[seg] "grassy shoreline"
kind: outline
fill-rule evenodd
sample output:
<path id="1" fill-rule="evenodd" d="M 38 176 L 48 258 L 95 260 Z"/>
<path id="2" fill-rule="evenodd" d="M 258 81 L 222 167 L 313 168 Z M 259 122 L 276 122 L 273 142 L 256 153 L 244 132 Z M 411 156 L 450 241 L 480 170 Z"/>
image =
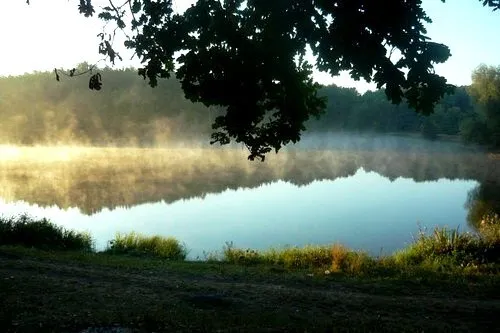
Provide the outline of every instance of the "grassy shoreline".
<path id="1" fill-rule="evenodd" d="M 25 216 L 20 225 L 0 219 L 0 325 L 2 332 L 128 333 L 163 332 L 424 332 L 491 332 L 500 327 L 500 284 L 497 225 L 486 221 L 480 234 L 459 233 L 455 230 L 437 229 L 432 234 L 422 233 L 408 249 L 385 257 L 372 257 L 362 252 L 350 250 L 338 244 L 327 247 L 314 246 L 257 251 L 236 248 L 229 242 L 220 253 L 208 253 L 205 261 L 185 261 L 186 246 L 173 238 L 146 237 L 139 234 L 117 235 L 105 251 L 95 252 L 90 235 L 71 232 L 58 227 L 45 220 L 30 220 Z M 72 239 L 85 239 L 80 249 L 60 244 L 76 244 Z M 41 231 L 44 236 L 37 239 L 30 231 Z"/>
<path id="2" fill-rule="evenodd" d="M 319 246 L 310 245 L 302 247 L 273 248 L 261 251 L 239 248 L 229 241 L 223 246 L 222 251 L 206 252 L 203 261 L 210 263 L 226 263 L 244 266 L 267 266 L 290 270 L 308 270 L 322 271 L 327 275 L 333 273 L 341 273 L 353 276 L 393 276 L 405 271 L 447 272 L 459 275 L 476 274 L 500 274 L 500 219 L 497 215 L 485 217 L 477 233 L 461 232 L 455 229 L 436 228 L 430 233 L 421 230 L 413 243 L 405 248 L 390 255 L 375 257 L 361 251 L 355 251 L 335 242 L 331 245 Z M 172 237 L 146 236 L 139 233 L 117 234 L 115 238 L 109 241 L 105 251 L 97 252 L 91 234 L 84 232 L 77 232 L 60 227 L 45 219 L 34 219 L 26 215 L 21 215 L 16 217 L 0 217 L 0 245 L 20 246 L 58 252 L 65 251 L 81 252 L 98 255 L 100 254 L 154 258 L 171 261 L 185 261 L 189 251 L 186 245 Z"/>
<path id="3" fill-rule="evenodd" d="M 389 276 L 353 276 L 337 272 L 326 275 L 322 272 L 308 269 L 289 269 L 258 265 L 245 266 L 226 262 L 205 262 L 171 261 L 155 258 L 69 251 L 51 251 L 15 246 L 0 246 L 0 326 L 5 333 L 55 332 L 76 333 L 104 332 L 108 333 L 185 332 L 492 332 L 500 326 L 500 280 L 497 274 L 477 274 L 459 275 L 443 272 L 406 271 L 399 275 Z"/>

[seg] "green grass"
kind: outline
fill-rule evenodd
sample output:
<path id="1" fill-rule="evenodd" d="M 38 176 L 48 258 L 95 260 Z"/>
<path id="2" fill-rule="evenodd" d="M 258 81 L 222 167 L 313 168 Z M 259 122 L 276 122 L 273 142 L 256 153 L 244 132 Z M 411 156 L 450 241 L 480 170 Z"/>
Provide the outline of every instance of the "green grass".
<path id="1" fill-rule="evenodd" d="M 268 250 L 260 251 L 236 248 L 232 243 L 226 243 L 223 249 L 222 254 L 219 260 L 233 264 L 245 265 L 247 266 L 258 265 L 271 266 L 276 268 L 280 267 L 289 270 L 308 270 L 324 274 L 345 273 L 352 275 L 364 276 L 373 273 L 377 265 L 381 265 L 382 261 L 372 257 L 366 253 L 361 251 L 353 251 L 340 244 L 336 244 L 329 246 L 321 246 L 289 247 L 278 249 L 273 248 Z M 210 255 L 212 261 L 216 256 Z"/>
<path id="2" fill-rule="evenodd" d="M 244 267 L 255 266 L 259 269 L 291 272 L 308 270 L 314 274 L 345 274 L 349 276 L 391 277 L 398 276 L 421 276 L 429 272 L 461 275 L 466 274 L 500 274 L 500 218 L 496 215 L 485 216 L 477 233 L 461 232 L 457 229 L 437 228 L 430 232 L 421 229 L 413 243 L 404 249 L 387 256 L 375 257 L 361 251 L 354 251 L 339 244 L 316 246 L 273 248 L 266 250 L 258 250 L 237 248 L 232 242 L 226 243 L 221 252 L 205 253 L 206 263 L 224 263 Z M 55 225 L 46 219 L 37 220 L 24 215 L 16 217 L 0 219 L 0 245 L 17 245 L 45 250 L 66 251 L 77 251 L 95 254 L 92 237 L 87 233 L 81 233 L 70 231 Z M 155 258 L 159 260 L 185 261 L 188 253 L 187 247 L 174 237 L 147 236 L 132 232 L 127 234 L 117 234 L 102 254 L 117 256 L 134 256 Z"/>
<path id="3" fill-rule="evenodd" d="M 323 268 L 332 272 L 342 271 L 352 273 L 360 272 L 373 263 L 375 260 L 363 252 L 353 251 L 339 244 L 335 244 L 331 246 L 316 246 L 310 245 L 303 247 L 288 247 L 280 249 L 273 248 L 263 251 L 258 251 L 250 249 L 242 249 L 234 247 L 233 243 L 226 243 L 223 249 L 223 253 L 222 260 L 234 264 L 255 265 L 259 264 L 279 266 L 289 269 L 308 269 Z"/>
<path id="4" fill-rule="evenodd" d="M 27 247 L 32 247 L 45 250 L 70 251 L 93 251 L 93 240 L 89 233 L 72 231 L 55 225 L 46 219 L 35 219 L 24 214 L 17 216 L 8 218 L 4 217 L 0 217 L 0 245 L 21 245 Z"/>
<path id="5" fill-rule="evenodd" d="M 260 251 L 238 248 L 228 242 L 220 252 L 206 253 L 205 261 L 186 261 L 187 248 L 174 238 L 150 237 L 134 233 L 117 235 L 105 251 L 56 246 L 57 242 L 48 242 L 47 230 L 59 230 L 62 235 L 66 232 L 45 220 L 37 220 L 21 217 L 0 222 L 0 272 L 0 325 L 5 332 L 80 332 L 90 327 L 126 327 L 144 331 L 206 332 L 211 331 L 257 332 L 306 331 L 387 332 L 470 332 L 491 331 L 498 326 L 498 313 L 500 280 L 500 261 L 499 254 L 500 224 L 496 216 L 485 218 L 477 234 L 441 228 L 429 232 L 421 231 L 411 245 L 393 255 L 374 257 L 360 251 L 353 251 L 341 245 L 293 247 Z M 28 231 L 25 236 L 9 238 L 14 227 Z"/>
<path id="6" fill-rule="evenodd" d="M 413 243 L 406 248 L 391 255 L 377 258 L 360 251 L 353 251 L 341 245 L 293 247 L 260 251 L 237 248 L 231 243 L 227 243 L 223 248 L 222 255 L 209 254 L 205 256 L 212 261 L 218 260 L 235 264 L 250 265 L 268 265 L 279 266 L 289 269 L 309 269 L 324 270 L 325 274 L 329 274 L 341 272 L 356 276 L 367 276 L 420 275 L 424 272 L 445 272 L 457 274 L 465 274 L 500 273 L 500 220 L 497 215 L 485 217 L 477 233 L 461 232 L 457 229 L 435 228 L 431 233 L 421 230 Z"/>
<path id="7" fill-rule="evenodd" d="M 121 254 L 143 256 L 152 256 L 160 258 L 178 261 L 185 260 L 188 253 L 186 246 L 182 244 L 176 239 L 172 237 L 151 236 L 147 236 L 132 232 L 133 233 L 123 234 L 118 233 L 113 240 L 109 241 L 109 245 L 105 252 L 111 254 Z"/>
<path id="8" fill-rule="evenodd" d="M 457 229 L 435 228 L 431 234 L 421 230 L 415 241 L 408 247 L 396 253 L 392 256 L 396 264 L 403 267 L 410 266 L 418 266 L 431 268 L 437 270 L 472 271 L 476 272 L 487 271 L 499 272 L 500 268 L 500 225 L 498 216 L 485 217 L 477 233 L 461 232 Z"/>
<path id="9" fill-rule="evenodd" d="M 267 266 L 181 261 L 167 261 L 152 257 L 139 257 L 96 253 L 43 251 L 32 248 L 0 246 L 0 295 L 0 322 L 3 332 L 82 332 L 91 327 L 117 331 L 120 326 L 137 332 L 348 332 L 490 332 L 498 326 L 498 293 L 500 281 L 496 275 L 482 275 L 472 279 L 440 274 L 409 278 L 358 278 L 342 274 L 312 275 L 306 270 L 295 269 L 279 271 Z"/>

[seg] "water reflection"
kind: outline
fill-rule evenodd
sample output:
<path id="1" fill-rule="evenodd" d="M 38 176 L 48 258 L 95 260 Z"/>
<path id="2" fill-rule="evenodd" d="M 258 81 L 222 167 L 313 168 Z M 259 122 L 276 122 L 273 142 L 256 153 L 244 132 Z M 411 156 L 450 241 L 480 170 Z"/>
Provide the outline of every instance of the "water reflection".
<path id="1" fill-rule="evenodd" d="M 493 180 L 486 180 L 469 192 L 465 207 L 468 209 L 467 220 L 470 227 L 477 230 L 479 227 L 485 215 L 494 215 L 492 214 L 500 215 L 500 182 Z"/>
<path id="2" fill-rule="evenodd" d="M 347 151 L 343 150 L 308 151 L 292 150 L 269 157 L 265 163 L 246 161 L 246 151 L 234 149 L 100 149 L 22 148 L 0 156 L 0 211 L 7 215 L 23 212 L 50 219 L 69 228 L 90 231 L 97 239 L 99 249 L 118 232 L 138 231 L 148 234 L 172 235 L 186 242 L 191 251 L 191 257 L 202 256 L 203 250 L 218 250 L 226 241 L 234 241 L 238 246 L 257 248 L 285 245 L 321 244 L 338 241 L 355 248 L 362 248 L 377 254 L 382 247 L 386 253 L 409 243 L 419 221 L 424 226 L 446 225 L 465 228 L 466 221 L 474 228 L 484 212 L 500 212 L 500 160 L 486 154 L 470 152 L 443 152 L 372 150 Z"/>
<path id="3" fill-rule="evenodd" d="M 23 203 L 15 205 L 4 204 L 4 208 L 13 213 L 25 210 L 36 216 L 46 216 L 57 223 L 73 229 L 90 231 L 96 238 L 98 247 L 103 249 L 116 232 L 140 231 L 147 234 L 173 235 L 186 242 L 192 258 L 203 255 L 203 251 L 220 250 L 225 241 L 232 241 L 239 246 L 264 249 L 274 246 L 315 244 L 327 244 L 338 241 L 351 247 L 367 250 L 377 255 L 382 249 L 386 253 L 405 246 L 412 238 L 420 223 L 425 226 L 446 225 L 453 227 L 464 223 L 467 213 L 463 205 L 469 191 L 478 184 L 472 181 L 456 181 L 446 180 L 416 183 L 409 179 L 399 178 L 393 181 L 374 173 L 360 169 L 351 177 L 332 180 L 315 181 L 304 187 L 281 181 L 261 185 L 252 189 L 227 190 L 217 194 L 208 194 L 203 198 L 180 200 L 170 204 L 162 202 L 141 204 L 128 208 L 104 209 L 91 216 L 81 214 L 75 209 L 62 211 L 56 207 L 42 208 Z"/>
<path id="4" fill-rule="evenodd" d="M 264 163 L 246 161 L 246 151 L 237 150 L 181 149 L 93 149 L 70 150 L 66 155 L 56 148 L 37 151 L 33 148 L 25 148 L 14 158 L 0 158 L 0 197 L 9 202 L 23 201 L 45 207 L 56 206 L 65 209 L 77 206 L 84 214 L 91 215 L 105 208 L 130 207 L 143 203 L 163 202 L 170 203 L 182 199 L 204 197 L 210 193 L 219 193 L 227 189 L 252 188 L 281 180 L 298 185 L 306 185 L 316 180 L 333 180 L 354 175 L 361 167 L 367 171 L 373 171 L 391 180 L 401 177 L 411 179 L 417 182 L 450 179 L 474 180 L 484 184 L 500 179 L 500 161 L 480 153 L 440 153 L 377 151 L 317 151 L 313 152 L 293 151 L 272 156 Z"/>

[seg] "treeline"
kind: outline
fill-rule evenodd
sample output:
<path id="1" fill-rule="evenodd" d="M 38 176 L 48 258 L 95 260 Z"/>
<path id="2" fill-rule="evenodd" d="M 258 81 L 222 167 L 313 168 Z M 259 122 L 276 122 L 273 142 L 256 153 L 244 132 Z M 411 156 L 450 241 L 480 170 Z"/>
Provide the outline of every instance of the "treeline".
<path id="1" fill-rule="evenodd" d="M 309 128 L 315 130 L 336 130 L 386 132 L 402 132 L 421 133 L 426 139 L 436 139 L 441 135 L 450 135 L 459 136 L 465 142 L 475 143 L 491 147 L 496 149 L 500 148 L 500 67 L 481 65 L 472 74 L 472 84 L 468 86 L 457 87 L 454 94 L 445 96 L 436 107 L 434 113 L 429 116 L 419 115 L 404 104 L 394 105 L 388 102 L 383 91 L 368 92 L 362 95 L 358 94 L 355 89 L 332 87 L 323 88 L 322 93 L 328 97 L 328 105 L 326 114 L 320 119 L 310 121 Z"/>
<path id="2" fill-rule="evenodd" d="M 185 99 L 179 84 L 174 80 L 162 80 L 157 88 L 153 89 L 137 75 L 137 71 L 131 68 L 122 70 L 100 69 L 104 86 L 100 92 L 88 89 L 89 74 L 71 78 L 60 73 L 60 82 L 56 82 L 54 72 L 37 72 L 14 77 L 0 77 L 0 143 L 33 145 L 38 144 L 60 144 L 73 143 L 91 145 L 135 145 L 139 146 L 156 144 L 169 141 L 175 138 L 181 140 L 203 137 L 208 139 L 211 129 L 212 115 L 202 104 L 194 104 Z M 88 68 L 88 64 L 80 64 L 76 72 L 82 72 Z"/>
<path id="3" fill-rule="evenodd" d="M 322 88 L 321 94 L 328 97 L 327 112 L 319 119 L 310 120 L 308 128 L 312 130 L 321 131 L 337 130 L 388 133 L 395 132 L 400 133 L 404 132 L 419 133 L 429 139 L 436 139 L 439 134 L 450 135 L 458 135 L 463 121 L 471 116 L 474 112 L 473 100 L 467 92 L 466 87 L 458 87 L 453 95 L 446 96 L 436 108 L 434 113 L 429 117 L 421 115 L 408 108 L 405 104 L 395 105 L 388 101 L 383 90 L 369 91 L 361 95 L 353 88 L 344 88 L 330 86 Z"/>
<path id="4" fill-rule="evenodd" d="M 139 78 L 134 68 L 120 70 L 102 69 L 103 89 L 99 92 L 87 89 L 88 75 L 70 78 L 60 74 L 61 82 L 56 82 L 54 72 L 37 72 L 14 77 L 0 77 L 0 143 L 33 145 L 38 144 L 66 144 L 146 146 L 177 140 L 181 141 L 202 139 L 207 143 L 211 130 L 211 125 L 220 110 L 209 109 L 200 104 L 194 104 L 186 100 L 178 82 L 174 79 L 162 80 L 155 89 L 150 88 L 145 81 Z M 498 146 L 500 142 L 500 121 L 492 121 L 491 117 L 497 117 L 499 103 L 484 97 L 484 91 L 492 88 L 484 80 L 491 80 L 491 72 L 478 76 L 478 68 L 472 87 L 458 87 L 454 95 L 445 96 L 430 117 L 419 115 L 405 105 L 394 105 L 388 102 L 383 91 L 367 92 L 361 95 L 355 89 L 329 86 L 321 88 L 321 94 L 328 98 L 327 110 L 321 118 L 309 120 L 305 127 L 311 132 L 346 131 L 389 133 L 421 133 L 425 138 L 435 139 L 442 135 L 460 135 L 465 141 Z M 87 70 L 89 66 L 85 63 L 78 65 L 77 73 Z"/>

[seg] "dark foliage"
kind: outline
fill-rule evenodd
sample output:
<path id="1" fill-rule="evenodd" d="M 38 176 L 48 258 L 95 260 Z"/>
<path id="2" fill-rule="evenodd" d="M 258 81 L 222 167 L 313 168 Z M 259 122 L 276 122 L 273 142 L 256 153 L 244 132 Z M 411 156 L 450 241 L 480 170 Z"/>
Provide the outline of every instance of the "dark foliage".
<path id="1" fill-rule="evenodd" d="M 465 207 L 468 211 L 467 219 L 469 226 L 476 230 L 480 228 L 486 216 L 500 216 L 500 183 L 496 180 L 488 180 L 484 181 L 473 190 L 469 192 Z"/>
<path id="2" fill-rule="evenodd" d="M 90 235 L 83 233 L 79 233 L 71 230 L 67 230 L 55 225 L 46 219 L 34 219 L 26 215 L 8 218 L 0 217 L 0 245 L 20 245 L 28 247 L 33 247 L 45 250 L 72 251 L 92 251 L 93 245 Z"/>

